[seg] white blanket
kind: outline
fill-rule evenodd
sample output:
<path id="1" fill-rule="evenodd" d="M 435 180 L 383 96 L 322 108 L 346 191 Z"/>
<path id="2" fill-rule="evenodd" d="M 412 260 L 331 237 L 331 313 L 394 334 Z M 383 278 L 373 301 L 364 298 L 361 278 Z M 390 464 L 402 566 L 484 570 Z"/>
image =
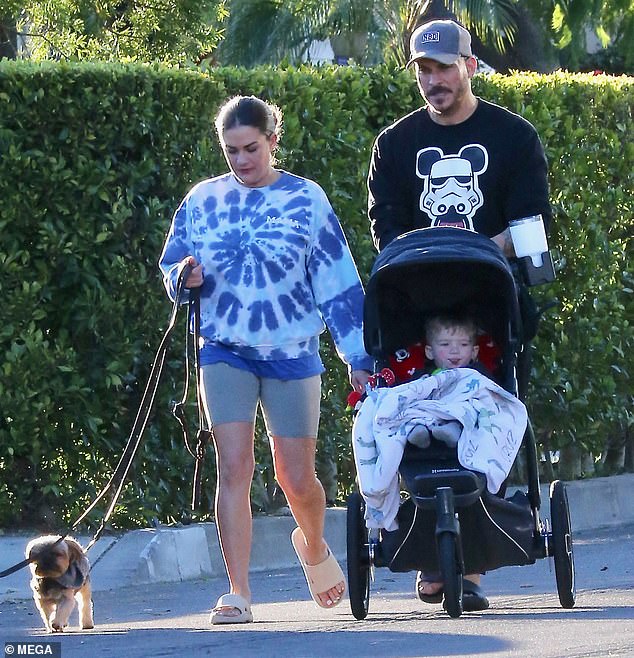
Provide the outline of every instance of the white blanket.
<path id="1" fill-rule="evenodd" d="M 370 528 L 396 529 L 398 524 L 396 520 L 400 499 L 398 471 L 406 441 L 425 447 L 430 434 L 454 446 L 457 437 L 458 460 L 463 467 L 486 475 L 488 491 L 496 494 L 509 473 L 521 444 L 527 422 L 527 412 L 522 402 L 479 372 L 468 368 L 455 368 L 394 387 L 369 390 L 352 427 L 353 447 L 359 487 L 366 502 L 366 525 Z"/>

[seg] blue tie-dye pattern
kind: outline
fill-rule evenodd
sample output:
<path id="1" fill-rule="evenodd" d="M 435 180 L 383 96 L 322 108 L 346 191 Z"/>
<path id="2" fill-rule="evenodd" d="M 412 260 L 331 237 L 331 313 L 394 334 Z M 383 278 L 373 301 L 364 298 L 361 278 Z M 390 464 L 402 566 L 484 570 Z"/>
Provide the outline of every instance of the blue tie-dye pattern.
<path id="1" fill-rule="evenodd" d="M 290 245 L 297 248 L 301 249 L 306 242 L 307 237 L 306 233 L 301 233 L 297 235 L 290 235 L 284 236 L 284 240 Z M 291 250 L 289 247 L 289 250 L 292 256 L 296 257 L 299 253 L 294 249 Z"/>
<path id="2" fill-rule="evenodd" d="M 208 180 L 194 187 L 176 212 L 160 263 L 161 269 L 173 287 L 175 266 L 185 255 L 192 254 L 204 265 L 205 282 L 201 291 L 201 333 L 208 340 L 226 343 L 235 351 L 249 358 L 284 359 L 314 354 L 318 345 L 317 338 L 327 323 L 343 359 L 357 367 L 371 367 L 371 361 L 363 350 L 361 328 L 363 291 L 338 221 L 322 190 L 314 183 L 284 172 L 276 183 L 267 188 L 250 189 L 242 186 L 230 175 Z"/>
<path id="3" fill-rule="evenodd" d="M 263 263 L 269 275 L 271 282 L 276 283 L 281 280 L 285 277 L 285 273 L 284 269 L 280 267 L 277 263 L 270 261 Z"/>
<path id="4" fill-rule="evenodd" d="M 197 222 L 201 220 L 203 216 L 203 214 L 200 208 L 197 207 L 193 209 L 192 214 L 192 222 Z M 185 219 L 187 209 L 184 205 L 181 208 L 183 219 Z M 185 226 L 182 227 L 185 228 Z"/>
<path id="5" fill-rule="evenodd" d="M 295 211 L 303 209 L 306 214 L 310 215 L 310 198 L 306 196 L 296 196 L 291 199 L 284 207 L 284 212 Z M 298 212 L 294 212 L 294 216 L 298 216 Z"/>
<path id="6" fill-rule="evenodd" d="M 345 338 L 353 328 L 349 324 L 348 320 L 351 310 L 363 303 L 363 292 L 356 287 L 352 287 L 341 293 L 324 305 L 324 314 L 328 314 L 331 319 L 329 328 L 334 340 L 338 342 Z"/>
<path id="7" fill-rule="evenodd" d="M 343 257 L 344 241 L 343 234 L 339 232 L 336 234 L 331 231 L 331 226 L 320 228 L 318 237 L 320 247 L 315 250 L 313 267 L 318 268 L 324 266 L 328 267 L 335 261 L 339 260 Z"/>
<path id="8" fill-rule="evenodd" d="M 238 314 L 238 310 L 240 306 L 240 301 L 231 293 L 225 292 L 220 294 L 216 308 L 218 318 L 224 319 L 226 315 L 228 325 L 235 324 Z"/>
<path id="9" fill-rule="evenodd" d="M 211 275 L 206 275 L 203 281 L 203 285 L 201 286 L 200 293 L 201 299 L 204 297 L 208 298 L 212 296 L 216 288 L 216 282 L 215 278 Z"/>
<path id="10" fill-rule="evenodd" d="M 278 302 L 287 321 L 287 322 L 291 322 L 293 320 L 301 320 L 302 315 L 297 309 L 291 298 L 288 295 L 284 294 L 278 296 Z"/>
<path id="11" fill-rule="evenodd" d="M 270 189 L 273 190 L 292 192 L 305 191 L 307 182 L 306 180 L 296 176 L 287 174 L 281 176 L 276 182 L 271 185 Z"/>
<path id="12" fill-rule="evenodd" d="M 216 209 L 218 204 L 216 198 L 212 196 L 208 196 L 210 197 L 205 198 L 202 205 L 203 210 L 208 214 L 214 213 Z M 200 209 L 195 208 L 194 213 L 200 213 Z M 193 214 L 192 218 L 196 220 L 196 214 Z"/>
<path id="13" fill-rule="evenodd" d="M 249 329 L 256 334 L 262 328 L 263 322 L 267 329 L 272 330 L 277 329 L 279 325 L 272 303 L 269 301 L 265 301 L 261 302 L 255 302 L 250 308 L 251 314 L 249 324 Z"/>
<path id="14" fill-rule="evenodd" d="M 329 226 L 324 228 L 320 231 L 319 238 L 320 244 L 324 252 L 334 260 L 340 260 L 343 256 L 343 247 L 344 241 L 343 236 L 339 231 L 336 233 L 332 231 L 332 220 Z M 333 220 L 332 215 L 329 219 Z"/>
<path id="15" fill-rule="evenodd" d="M 231 189 L 226 195 L 224 200 L 226 205 L 230 206 L 234 206 L 240 203 L 240 191 L 237 189 Z"/>
<path id="16" fill-rule="evenodd" d="M 307 313 L 314 309 L 314 304 L 312 302 L 313 297 L 312 296 L 309 289 L 303 285 L 298 282 L 291 291 L 292 297 Z"/>

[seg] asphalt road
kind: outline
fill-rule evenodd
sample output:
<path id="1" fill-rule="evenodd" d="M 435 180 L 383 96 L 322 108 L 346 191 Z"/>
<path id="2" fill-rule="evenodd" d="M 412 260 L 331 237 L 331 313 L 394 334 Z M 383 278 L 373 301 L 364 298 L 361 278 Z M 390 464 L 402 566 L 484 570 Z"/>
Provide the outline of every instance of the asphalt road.
<path id="1" fill-rule="evenodd" d="M 363 622 L 353 619 L 347 600 L 333 611 L 320 610 L 307 600 L 307 589 L 299 568 L 253 575 L 255 623 L 243 626 L 210 627 L 207 612 L 226 584 L 220 579 L 143 586 L 94 593 L 96 629 L 84 632 L 78 630 L 76 612 L 71 619 L 72 627 L 64 635 L 46 636 L 31 600 L 0 603 L 0 647 L 10 642 L 44 643 L 61 642 L 61 658 L 90 657 L 216 656 L 369 657 L 431 657 L 476 656 L 480 658 L 521 657 L 569 658 L 619 656 L 634 657 L 634 525 L 576 535 L 574 545 L 577 582 L 577 604 L 572 610 L 561 609 L 556 591 L 554 568 L 549 560 L 539 560 L 535 565 L 503 568 L 487 575 L 483 581 L 492 606 L 486 612 L 466 614 L 451 620 L 439 605 L 424 605 L 413 596 L 414 573 L 394 574 L 386 569 L 378 569 L 372 588 L 369 616 Z"/>

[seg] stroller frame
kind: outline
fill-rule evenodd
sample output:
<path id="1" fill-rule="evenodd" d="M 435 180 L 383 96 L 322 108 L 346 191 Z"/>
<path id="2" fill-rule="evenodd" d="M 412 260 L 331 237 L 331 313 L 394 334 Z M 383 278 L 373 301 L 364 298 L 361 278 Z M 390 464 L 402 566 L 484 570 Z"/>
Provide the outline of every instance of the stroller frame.
<path id="1" fill-rule="evenodd" d="M 540 487 L 535 436 L 529 418 L 522 444 L 527 468 L 527 489 L 508 499 L 488 493 L 484 476 L 461 467 L 453 450 L 435 444 L 424 450 L 408 444 L 398 471 L 407 496 L 399 508 L 399 530 L 368 531 L 365 522 L 365 502 L 358 491 L 349 495 L 347 509 L 347 562 L 350 605 L 355 619 L 365 619 L 369 610 L 371 574 L 375 568 L 386 567 L 395 572 L 415 570 L 441 572 L 444 592 L 444 607 L 452 618 L 463 614 L 463 575 L 493 570 L 504 566 L 530 564 L 541 558 L 554 557 L 557 589 L 562 608 L 573 608 L 576 596 L 569 506 L 564 482 L 552 481 L 550 488 L 551 525 L 540 518 Z M 459 311 L 474 318 L 479 327 L 488 333 L 501 349 L 500 364 L 493 377 L 498 384 L 521 400 L 525 398 L 530 368 L 530 341 L 524 336 L 516 276 L 500 249 L 488 237 L 459 228 L 427 228 L 414 230 L 395 239 L 377 256 L 366 291 L 364 314 L 364 343 L 367 351 L 380 367 L 395 350 L 421 340 L 426 318 L 436 313 Z"/>

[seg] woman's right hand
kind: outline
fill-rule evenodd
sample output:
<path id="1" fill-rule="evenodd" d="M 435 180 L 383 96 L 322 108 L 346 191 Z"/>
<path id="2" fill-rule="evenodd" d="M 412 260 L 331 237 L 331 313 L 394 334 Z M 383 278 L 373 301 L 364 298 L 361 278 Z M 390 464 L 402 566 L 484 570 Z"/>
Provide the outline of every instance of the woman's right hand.
<path id="1" fill-rule="evenodd" d="M 182 266 L 188 265 L 193 268 L 190 273 L 185 283 L 185 288 L 195 288 L 200 287 L 203 283 L 204 278 L 203 275 L 203 268 L 202 264 L 199 264 L 194 256 L 187 256 L 181 263 Z"/>

